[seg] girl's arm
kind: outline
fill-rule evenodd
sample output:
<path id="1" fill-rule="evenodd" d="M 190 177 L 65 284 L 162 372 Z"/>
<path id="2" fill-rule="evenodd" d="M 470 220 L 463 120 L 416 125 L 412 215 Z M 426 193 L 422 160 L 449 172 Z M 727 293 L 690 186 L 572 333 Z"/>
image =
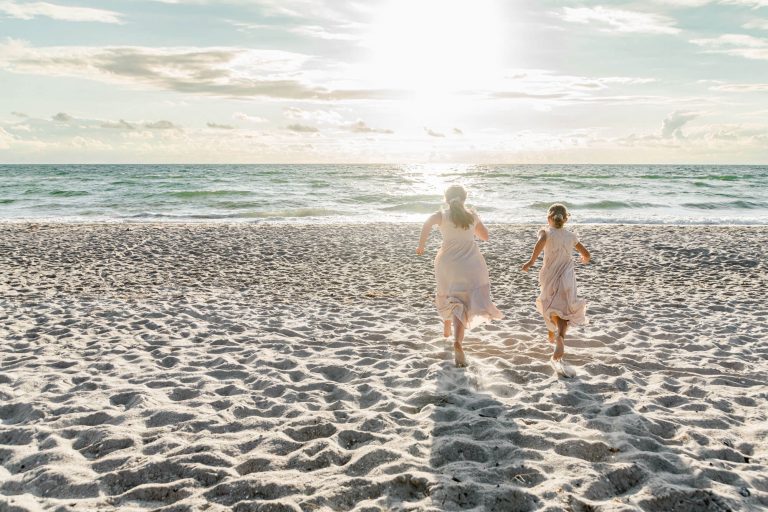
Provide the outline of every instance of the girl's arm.
<path id="1" fill-rule="evenodd" d="M 538 240 L 534 247 L 532 255 L 529 261 L 522 265 L 521 269 L 526 272 L 534 265 L 539 256 L 543 250 L 546 242 L 546 232 L 542 231 Z"/>
<path id="2" fill-rule="evenodd" d="M 588 250 L 587 250 L 580 242 L 575 245 L 575 249 L 579 252 L 581 256 L 581 260 L 583 264 L 587 264 L 590 262 L 591 256 Z"/>
<path id="3" fill-rule="evenodd" d="M 436 212 L 427 219 L 423 225 L 422 228 L 419 241 L 419 244 L 416 250 L 417 255 L 423 255 L 425 248 L 426 243 L 428 238 L 431 231 L 434 226 L 439 224 L 442 220 L 442 212 Z"/>
<path id="4" fill-rule="evenodd" d="M 475 218 L 475 224 L 474 233 L 480 240 L 484 241 L 488 241 L 489 237 L 489 233 L 487 228 L 484 225 L 480 219 L 477 213 L 473 211 L 473 215 Z"/>

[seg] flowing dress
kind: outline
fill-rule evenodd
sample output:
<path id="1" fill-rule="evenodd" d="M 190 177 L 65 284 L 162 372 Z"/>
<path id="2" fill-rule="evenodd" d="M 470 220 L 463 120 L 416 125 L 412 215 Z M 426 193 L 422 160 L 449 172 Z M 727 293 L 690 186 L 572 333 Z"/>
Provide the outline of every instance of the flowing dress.
<path id="1" fill-rule="evenodd" d="M 439 227 L 443 238 L 442 244 L 434 260 L 437 287 L 435 300 L 438 311 L 443 320 L 449 320 L 455 317 L 468 329 L 477 326 L 490 319 L 500 319 L 504 316 L 491 301 L 489 276 L 486 263 L 474 239 L 474 230 L 477 219 L 466 229 L 457 226 L 452 222 L 448 211 L 444 209 Z"/>
<path id="2" fill-rule="evenodd" d="M 557 332 L 557 327 L 550 318 L 554 314 L 563 319 L 568 320 L 571 325 L 581 325 L 589 323 L 586 316 L 586 301 L 578 297 L 577 292 L 573 256 L 573 251 L 579 240 L 577 234 L 562 228 L 546 227 L 539 230 L 539 236 L 546 236 L 543 264 L 539 272 L 540 294 L 536 300 L 536 308 L 542 315 L 549 331 Z"/>

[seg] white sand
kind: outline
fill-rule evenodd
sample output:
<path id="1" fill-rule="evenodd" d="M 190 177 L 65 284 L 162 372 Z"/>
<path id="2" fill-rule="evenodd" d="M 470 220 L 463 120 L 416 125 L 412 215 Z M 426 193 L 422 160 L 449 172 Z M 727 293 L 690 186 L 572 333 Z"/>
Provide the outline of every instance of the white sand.
<path id="1" fill-rule="evenodd" d="M 535 313 L 536 275 L 518 272 L 534 241 L 535 226 L 491 226 L 491 242 L 481 245 L 490 266 L 493 296 L 507 318 L 469 333 L 466 344 L 470 368 L 456 369 L 432 303 L 432 263 L 438 236 L 432 236 L 429 257 L 414 256 L 419 226 L 55 225 L 0 225 L 0 510 L 206 510 L 210 511 L 453 510 L 654 510 L 677 511 L 765 510 L 768 506 L 768 276 L 768 227 L 583 226 L 579 230 L 595 264 L 577 269 L 581 294 L 588 298 L 591 324 L 567 338 L 567 358 L 579 373 L 575 379 L 557 379 L 547 363 L 549 348 L 542 320 Z"/>

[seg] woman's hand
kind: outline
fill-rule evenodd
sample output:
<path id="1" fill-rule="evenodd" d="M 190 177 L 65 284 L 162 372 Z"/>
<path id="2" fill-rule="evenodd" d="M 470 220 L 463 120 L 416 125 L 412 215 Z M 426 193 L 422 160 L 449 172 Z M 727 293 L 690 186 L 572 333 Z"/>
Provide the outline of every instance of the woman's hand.
<path id="1" fill-rule="evenodd" d="M 521 269 L 523 272 L 527 272 L 533 265 L 534 263 L 530 261 L 529 261 L 522 265 Z"/>
<path id="2" fill-rule="evenodd" d="M 422 246 L 418 246 L 416 250 L 416 254 L 420 256 L 424 254 L 425 250 L 426 249 Z"/>
<path id="3" fill-rule="evenodd" d="M 582 254 L 581 257 L 581 262 L 586 265 L 587 264 L 590 262 L 591 258 L 592 257 L 588 254 Z"/>

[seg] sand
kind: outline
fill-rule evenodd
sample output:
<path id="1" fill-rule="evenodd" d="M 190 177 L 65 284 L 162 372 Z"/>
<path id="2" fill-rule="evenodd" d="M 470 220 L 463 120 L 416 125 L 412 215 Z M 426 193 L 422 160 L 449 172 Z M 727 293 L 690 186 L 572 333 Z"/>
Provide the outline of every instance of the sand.
<path id="1" fill-rule="evenodd" d="M 534 242 L 536 226 L 491 226 L 491 242 L 480 244 L 490 267 L 494 299 L 507 318 L 469 332 L 466 345 L 469 368 L 456 369 L 432 301 L 432 261 L 439 237 L 433 233 L 427 257 L 414 255 L 419 225 L 318 226 L 238 225 L 65 225 L 1 224 L 0 241 L 0 510 L 197 510 L 220 511 L 450 510 L 697 511 L 768 509 L 768 227 L 581 226 L 577 228 L 593 256 L 593 265 L 576 268 L 581 294 L 588 299 L 591 324 L 568 336 L 566 358 L 578 373 L 574 379 L 558 378 L 549 367 L 546 331 L 535 310 L 536 274 L 518 271 Z"/>

